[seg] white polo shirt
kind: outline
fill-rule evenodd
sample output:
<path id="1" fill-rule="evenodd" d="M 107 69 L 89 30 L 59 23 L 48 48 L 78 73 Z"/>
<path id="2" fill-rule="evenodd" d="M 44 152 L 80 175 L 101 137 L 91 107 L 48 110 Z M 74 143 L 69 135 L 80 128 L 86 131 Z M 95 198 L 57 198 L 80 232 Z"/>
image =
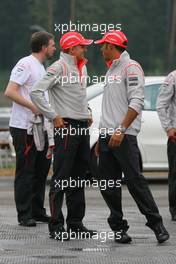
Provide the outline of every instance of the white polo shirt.
<path id="1" fill-rule="evenodd" d="M 38 59 L 32 55 L 29 55 L 19 60 L 18 62 L 13 69 L 11 73 L 10 80 L 20 85 L 20 89 L 19 91 L 21 95 L 22 96 L 26 99 L 31 101 L 29 94 L 34 84 L 43 77 L 46 72 L 44 67 Z M 13 103 L 11 116 L 9 126 L 12 127 L 24 129 L 27 129 L 28 125 L 28 118 L 31 116 L 32 112 L 31 110 L 14 102 Z"/>

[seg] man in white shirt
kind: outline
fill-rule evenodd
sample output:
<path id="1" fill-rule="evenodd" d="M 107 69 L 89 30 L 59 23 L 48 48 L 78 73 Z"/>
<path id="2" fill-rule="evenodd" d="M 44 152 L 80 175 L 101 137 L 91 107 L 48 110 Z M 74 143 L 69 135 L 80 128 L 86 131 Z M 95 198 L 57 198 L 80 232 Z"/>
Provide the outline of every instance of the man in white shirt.
<path id="1" fill-rule="evenodd" d="M 31 114 L 40 115 L 39 111 L 31 101 L 29 94 L 34 84 L 45 75 L 45 69 L 43 64 L 47 58 L 51 58 L 53 56 L 56 49 L 53 35 L 47 32 L 35 32 L 31 38 L 31 46 L 32 54 L 21 59 L 20 59 L 11 72 L 10 80 L 6 89 L 5 94 L 8 97 L 13 101 L 12 112 L 9 125 L 16 153 L 16 171 L 14 188 L 15 186 L 15 200 L 17 211 L 19 224 L 23 226 L 36 226 L 36 221 L 48 222 L 50 218 L 46 215 L 46 211 L 44 207 L 45 187 L 46 179 L 50 166 L 50 160 L 45 159 L 48 145 L 47 139 L 45 143 L 45 147 L 43 151 L 37 151 L 34 141 L 33 135 L 27 135 L 27 130 Z"/>

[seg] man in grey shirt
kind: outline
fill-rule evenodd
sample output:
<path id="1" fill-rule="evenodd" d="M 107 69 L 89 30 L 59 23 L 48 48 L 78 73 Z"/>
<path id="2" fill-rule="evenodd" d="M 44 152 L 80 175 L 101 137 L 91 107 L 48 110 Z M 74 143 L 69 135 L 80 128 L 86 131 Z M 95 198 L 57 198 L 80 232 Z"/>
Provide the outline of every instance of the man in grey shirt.
<path id="1" fill-rule="evenodd" d="M 163 128 L 166 132 L 168 137 L 167 150 L 169 166 L 169 173 L 168 177 L 169 189 L 169 207 L 171 215 L 172 220 L 176 222 L 176 70 L 175 70 L 168 75 L 160 89 L 160 91 L 157 100 L 157 111 Z"/>
<path id="2" fill-rule="evenodd" d="M 140 130 L 141 122 L 141 113 L 144 102 L 144 76 L 142 68 L 136 61 L 132 60 L 126 50 L 127 44 L 127 39 L 124 33 L 120 31 L 114 30 L 105 34 L 101 40 L 94 42 L 102 45 L 101 50 L 106 61 L 109 67 L 106 77 L 106 85 L 105 83 L 102 105 L 102 114 L 100 124 L 100 137 L 95 149 L 97 155 L 99 155 L 99 164 L 100 178 L 107 181 L 107 188 L 101 191 L 102 195 L 110 210 L 110 214 L 108 221 L 111 228 L 115 233 L 115 242 L 120 243 L 129 243 L 133 239 L 126 233 L 129 227 L 127 221 L 123 219 L 123 214 L 121 200 L 121 188 L 116 187 L 116 180 L 121 179 L 123 171 L 125 178 L 125 182 L 141 213 L 145 215 L 147 220 L 146 225 L 153 230 L 159 243 L 166 241 L 170 237 L 164 226 L 156 204 L 148 187 L 146 179 L 141 174 L 139 164 L 139 151 L 137 143 L 137 135 Z M 111 186 L 108 185 L 109 181 L 111 181 Z M 112 181 L 114 181 L 114 185 L 112 187 Z"/>
<path id="3" fill-rule="evenodd" d="M 53 120 L 55 129 L 55 146 L 54 153 L 53 174 L 51 182 L 49 198 L 50 198 L 50 204 L 51 218 L 49 226 L 50 237 L 59 240 L 67 240 L 73 232 L 77 237 L 84 234 L 90 236 L 94 234 L 94 230 L 89 230 L 83 225 L 82 221 L 85 214 L 85 207 L 84 186 L 80 185 L 78 180 L 84 180 L 90 157 L 90 152 L 89 133 L 88 128 L 90 124 L 91 114 L 89 111 L 86 96 L 86 79 L 87 75 L 86 64 L 87 60 L 83 57 L 86 50 L 86 46 L 91 44 L 93 40 L 87 40 L 80 34 L 76 32 L 68 32 L 61 37 L 60 44 L 62 51 L 60 55 L 60 59 L 53 64 L 48 68 L 47 73 L 33 88 L 31 95 L 32 100 L 43 114 L 49 119 Z M 64 227 L 64 217 L 62 211 L 62 207 L 64 192 L 66 196 L 67 212 L 67 233 Z M 46 102 L 44 94 L 48 89 L 50 104 Z M 71 180 L 77 182 L 73 188 L 71 185 Z M 81 128 L 83 132 L 80 133 Z"/>

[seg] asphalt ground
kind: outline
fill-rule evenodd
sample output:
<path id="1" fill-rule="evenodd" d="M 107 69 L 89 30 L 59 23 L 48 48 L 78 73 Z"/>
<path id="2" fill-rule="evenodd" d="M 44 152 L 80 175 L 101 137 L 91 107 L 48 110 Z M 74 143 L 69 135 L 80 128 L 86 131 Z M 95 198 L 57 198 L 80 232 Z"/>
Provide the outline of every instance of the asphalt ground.
<path id="1" fill-rule="evenodd" d="M 109 211 L 97 188 L 86 188 L 86 215 L 84 219 L 85 226 L 95 229 L 100 233 L 97 239 L 77 239 L 64 242 L 53 240 L 48 237 L 48 229 L 46 224 L 38 223 L 36 227 L 31 228 L 27 227 L 18 226 L 16 216 L 16 212 L 13 195 L 13 177 L 0 177 L 0 264 L 14 264 L 18 263 L 41 264 L 60 263 L 65 264 L 73 263 L 77 264 L 96 263 L 119 263 L 124 264 L 128 263 L 132 264 L 143 263 L 149 264 L 176 263 L 176 222 L 172 222 L 170 216 L 168 208 L 167 187 L 167 182 L 157 182 L 150 184 L 150 186 L 164 220 L 165 225 L 170 234 L 170 240 L 163 244 L 159 245 L 156 240 L 154 233 L 149 228 L 145 226 L 145 217 L 141 215 L 134 201 L 125 186 L 123 186 L 123 205 L 125 218 L 128 219 L 130 225 L 129 234 L 133 240 L 131 244 L 123 245 L 115 243 L 109 235 L 111 231 L 106 220 L 109 214 Z M 46 195 L 46 207 L 49 214 L 48 197 L 48 192 L 49 186 L 47 186 Z M 64 203 L 64 214 L 66 216 L 66 208 Z"/>

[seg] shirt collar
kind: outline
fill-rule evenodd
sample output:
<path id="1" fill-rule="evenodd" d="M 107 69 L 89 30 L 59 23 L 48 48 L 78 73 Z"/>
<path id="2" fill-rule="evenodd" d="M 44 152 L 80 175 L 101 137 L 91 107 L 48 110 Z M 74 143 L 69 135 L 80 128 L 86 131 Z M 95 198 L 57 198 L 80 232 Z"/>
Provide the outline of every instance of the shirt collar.
<path id="1" fill-rule="evenodd" d="M 66 62 L 67 63 L 78 67 L 78 69 L 82 68 L 86 63 L 87 65 L 88 60 L 87 59 L 83 59 L 79 61 L 77 61 L 76 57 L 66 53 L 62 52 L 60 54 L 60 58 L 64 59 Z"/>
<path id="2" fill-rule="evenodd" d="M 111 66 L 116 66 L 117 65 L 121 62 L 123 62 L 130 59 L 129 53 L 126 51 L 124 51 L 120 56 L 118 59 L 112 60 L 107 61 L 106 63 L 109 69 Z"/>

